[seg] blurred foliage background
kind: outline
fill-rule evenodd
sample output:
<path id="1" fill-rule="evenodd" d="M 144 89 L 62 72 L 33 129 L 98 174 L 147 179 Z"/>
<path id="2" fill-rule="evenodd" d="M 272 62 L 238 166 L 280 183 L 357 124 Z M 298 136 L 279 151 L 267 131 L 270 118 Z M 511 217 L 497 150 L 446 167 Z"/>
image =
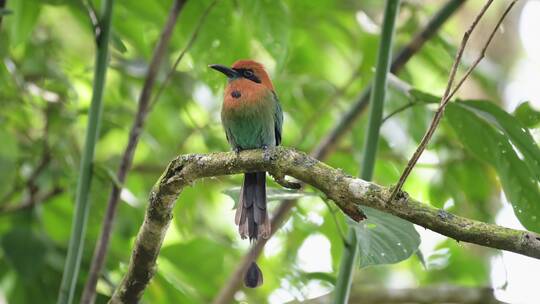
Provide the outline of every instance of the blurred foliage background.
<path id="1" fill-rule="evenodd" d="M 263 62 L 270 71 L 285 114 L 283 145 L 310 152 L 349 109 L 362 89 L 372 80 L 384 1 L 315 0 L 309 1 L 278 1 L 218 0 L 170 81 L 150 112 L 124 189 L 105 270 L 98 284 L 98 303 L 105 303 L 126 269 L 134 238 L 143 219 L 148 193 L 169 161 L 178 154 L 229 150 L 220 122 L 221 93 L 225 82 L 222 76 L 206 68 L 209 63 L 231 64 L 240 58 L 253 58 Z M 0 303 L 54 303 L 61 278 L 72 219 L 75 188 L 91 92 L 95 48 L 93 27 L 82 1 L 52 0 L 8 0 L 2 15 L 0 39 Z M 524 227 L 539 232 L 538 147 L 540 114 L 526 96 L 507 93 L 516 64 L 526 57 L 517 34 L 523 3 L 515 9 L 498 34 L 486 58 L 459 94 L 461 99 L 477 99 L 452 106 L 405 188 L 413 197 L 463 216 L 487 222 L 496 222 L 505 206 L 512 206 Z M 210 303 L 250 245 L 239 239 L 234 224 L 233 200 L 222 192 L 241 184 L 241 176 L 206 179 L 183 192 L 176 206 L 174 218 L 158 261 L 159 269 L 143 298 L 146 303 Z M 172 1 L 118 1 L 114 8 L 112 48 L 91 195 L 91 211 L 76 300 L 84 284 L 108 196 L 136 109 L 147 66 Z M 290 219 L 269 243 L 260 261 L 266 280 L 260 289 L 238 291 L 235 300 L 253 303 L 280 303 L 323 295 L 332 290 L 343 247 L 341 232 L 345 227 L 345 217 L 315 194 L 301 198 Z M 433 96 L 441 95 L 460 37 L 484 1 L 466 1 L 465 5 L 398 75 L 402 81 L 415 90 L 390 89 L 385 107 L 386 115 L 409 103 L 415 104 L 384 122 L 374 180 L 382 185 L 394 184 L 433 116 Z M 512 285 L 503 256 L 497 251 L 461 243 L 419 229 L 422 241 L 419 253 L 398 264 L 363 268 L 356 273 L 355 286 L 414 287 L 438 284 L 477 287 L 493 286 L 505 298 L 505 289 Z M 201 15 L 212 0 L 190 0 L 181 13 L 157 81 L 159 88 L 172 64 L 193 34 Z M 402 2 L 396 34 L 396 50 L 407 42 L 446 1 L 432 0 Z M 347 133 L 326 162 L 353 175 L 358 175 L 367 118 L 364 114 Z M 506 2 L 497 0 L 471 40 L 463 65 L 475 56 Z M 511 210 L 505 215 L 516 219 Z"/>

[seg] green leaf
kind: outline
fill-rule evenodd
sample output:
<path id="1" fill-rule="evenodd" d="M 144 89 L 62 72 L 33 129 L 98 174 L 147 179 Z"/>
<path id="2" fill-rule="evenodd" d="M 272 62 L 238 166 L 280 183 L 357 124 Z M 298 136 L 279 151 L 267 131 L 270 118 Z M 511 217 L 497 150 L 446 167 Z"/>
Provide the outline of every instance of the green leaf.
<path id="1" fill-rule="evenodd" d="M 1 246 L 8 261 L 23 278 L 27 280 L 34 278 L 40 272 L 44 265 L 46 252 L 47 247 L 43 240 L 28 228 L 16 228 L 6 233 L 1 239 Z"/>
<path id="2" fill-rule="evenodd" d="M 0 137 L 2 140 L 2 145 L 0 145 L 0 180 L 4 182 L 0 182 L 0 198 L 13 187 L 14 182 L 16 178 L 18 147 L 17 142 L 14 136 L 9 132 L 3 128 L 0 128 Z"/>
<path id="3" fill-rule="evenodd" d="M 540 111 L 538 111 L 532 108 L 529 102 L 523 102 L 516 108 L 513 114 L 523 125 L 529 128 L 537 126 L 540 122 Z"/>
<path id="4" fill-rule="evenodd" d="M 511 142 L 514 147 L 521 153 L 528 166 L 540 182 L 540 150 L 534 139 L 528 130 L 514 117 L 492 103 L 484 101 L 476 101 L 472 100 L 463 102 L 461 104 L 476 112 L 477 115 L 485 120 L 504 133 Z"/>
<path id="5" fill-rule="evenodd" d="M 511 203 L 517 217 L 526 228 L 533 231 L 540 232 L 540 193 L 538 185 L 537 173 L 530 169 L 536 165 L 529 163 L 526 159 L 536 157 L 536 148 L 529 141 L 529 133 L 523 130 L 514 118 L 515 126 L 511 126 L 512 122 L 507 121 L 508 117 L 491 108 L 487 111 L 479 111 L 487 108 L 471 102 L 465 103 L 452 103 L 448 105 L 445 116 L 461 142 L 473 155 L 494 167 L 498 175 L 507 198 Z M 525 160 L 519 159 L 518 150 L 521 155 Z M 488 116 L 496 112 L 497 115 Z"/>
<path id="6" fill-rule="evenodd" d="M 424 284 L 436 284 L 441 283 L 445 284 L 452 283 L 469 286 L 476 286 L 484 284 L 489 280 L 489 259 L 486 259 L 485 255 L 477 253 L 472 250 L 464 250 L 464 246 L 451 239 L 449 239 L 436 246 L 437 250 L 427 257 L 427 267 L 429 271 L 425 272 L 425 277 L 419 280 Z"/>
<path id="7" fill-rule="evenodd" d="M 12 43 L 15 46 L 22 42 L 26 41 L 28 37 L 31 33 L 38 19 L 41 8 L 41 3 L 37 0 L 11 0 L 7 1 L 9 8 L 13 13 L 9 20 L 10 36 Z"/>
<path id="8" fill-rule="evenodd" d="M 119 35 L 115 32 L 112 32 L 111 39 L 111 46 L 117 51 L 122 54 L 125 54 L 127 51 L 128 50 L 126 46 Z"/>
<path id="9" fill-rule="evenodd" d="M 391 264 L 402 261 L 410 257 L 417 250 L 420 243 L 420 237 L 413 225 L 409 222 L 389 214 L 367 207 L 362 207 L 362 209 L 367 216 L 366 220 L 356 224 L 356 229 L 358 241 L 361 268 L 372 265 Z"/>
<path id="10" fill-rule="evenodd" d="M 441 97 L 434 95 L 415 89 L 412 89 L 408 91 L 414 101 L 420 102 L 431 103 L 439 103 L 441 98 Z"/>
<path id="11" fill-rule="evenodd" d="M 467 214 L 472 218 L 485 221 L 490 221 L 491 216 L 490 199 L 493 193 L 493 185 L 496 183 L 493 172 L 489 166 L 478 160 L 471 157 L 464 159 L 451 159 L 446 162 L 443 169 L 438 172 L 430 182 L 429 193 L 430 201 L 432 205 L 438 208 L 442 208 L 449 198 L 453 199 L 454 205 L 450 210 L 459 214 Z"/>
<path id="12" fill-rule="evenodd" d="M 336 278 L 334 274 L 325 272 L 303 272 L 302 271 L 301 276 L 307 280 L 315 280 L 324 281 L 330 283 L 334 285 L 336 282 Z"/>
<path id="13" fill-rule="evenodd" d="M 254 35 L 262 44 L 274 58 L 277 62 L 278 67 L 281 67 L 285 61 L 287 53 L 287 49 L 290 30 L 290 15 L 288 9 L 282 1 L 268 0 L 262 0 L 258 1 L 253 1 L 241 2 L 247 5 L 244 13 L 245 17 L 251 19 Z"/>
<path id="14" fill-rule="evenodd" d="M 303 192 L 298 190 L 284 189 L 277 188 L 267 187 L 266 192 L 268 202 L 274 201 L 289 200 L 298 199 L 309 196 L 313 196 L 314 194 Z M 235 187 L 223 191 L 223 195 L 224 194 L 230 197 L 234 200 L 234 205 L 233 210 L 237 207 L 240 195 L 240 187 Z"/>
<path id="15" fill-rule="evenodd" d="M 161 251 L 160 257 L 164 258 L 171 262 L 175 269 L 163 269 L 163 274 L 167 273 L 185 282 L 189 282 L 192 287 L 196 287 L 197 292 L 212 296 L 221 283 L 221 276 L 224 275 L 224 258 L 233 248 L 206 238 L 197 238 L 187 242 L 178 243 L 164 247 Z"/>

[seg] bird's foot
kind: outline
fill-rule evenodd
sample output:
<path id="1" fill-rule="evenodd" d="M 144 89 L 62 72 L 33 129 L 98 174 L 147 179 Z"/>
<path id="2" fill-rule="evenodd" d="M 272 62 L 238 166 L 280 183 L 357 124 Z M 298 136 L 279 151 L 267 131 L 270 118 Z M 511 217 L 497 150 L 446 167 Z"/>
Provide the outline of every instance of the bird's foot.
<path id="1" fill-rule="evenodd" d="M 268 145 L 264 145 L 262 146 L 263 152 L 263 158 L 265 161 L 269 161 L 271 160 L 271 156 L 269 152 L 269 148 Z"/>

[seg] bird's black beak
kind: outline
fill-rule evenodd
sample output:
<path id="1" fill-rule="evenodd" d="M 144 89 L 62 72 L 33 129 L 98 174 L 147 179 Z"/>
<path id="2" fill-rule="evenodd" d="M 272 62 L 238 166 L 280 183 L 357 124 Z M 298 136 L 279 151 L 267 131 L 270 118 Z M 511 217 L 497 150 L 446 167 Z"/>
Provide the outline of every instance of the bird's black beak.
<path id="1" fill-rule="evenodd" d="M 211 64 L 213 65 L 209 65 L 209 67 L 218 71 L 226 75 L 229 79 L 238 77 L 239 75 L 237 71 L 231 68 L 227 67 L 223 65 L 217 64 Z"/>

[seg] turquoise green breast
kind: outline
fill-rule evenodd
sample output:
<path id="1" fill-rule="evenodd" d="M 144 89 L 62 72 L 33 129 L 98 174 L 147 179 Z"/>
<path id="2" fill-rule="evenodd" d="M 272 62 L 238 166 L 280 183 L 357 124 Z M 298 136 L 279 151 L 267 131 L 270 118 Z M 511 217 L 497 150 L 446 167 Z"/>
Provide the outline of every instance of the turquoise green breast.
<path id="1" fill-rule="evenodd" d="M 244 149 L 254 149 L 266 146 L 271 147 L 276 145 L 275 139 L 274 110 L 275 110 L 274 101 L 270 98 L 257 102 L 246 102 L 233 108 L 224 108 L 222 112 L 222 120 L 227 136 L 229 142 L 233 148 Z M 244 102 L 240 100 L 237 102 Z"/>

